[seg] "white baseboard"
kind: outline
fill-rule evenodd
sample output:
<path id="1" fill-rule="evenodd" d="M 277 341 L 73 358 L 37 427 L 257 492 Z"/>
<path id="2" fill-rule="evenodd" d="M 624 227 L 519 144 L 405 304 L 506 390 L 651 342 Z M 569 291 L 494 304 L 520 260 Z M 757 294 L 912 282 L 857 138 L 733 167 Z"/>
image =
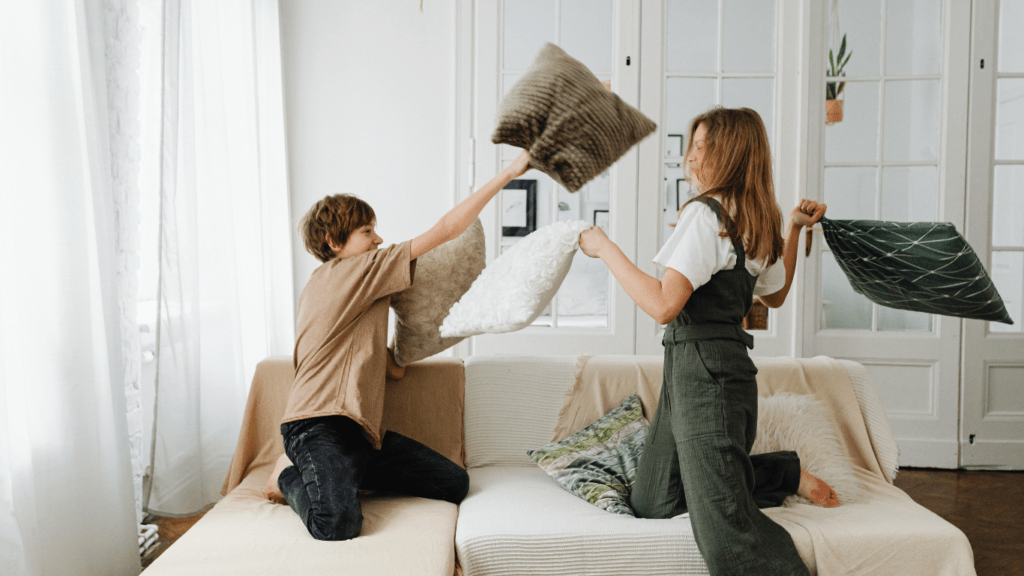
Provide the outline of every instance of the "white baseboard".
<path id="1" fill-rule="evenodd" d="M 976 440 L 973 444 L 966 442 L 962 443 L 962 467 L 969 468 L 1011 470 L 1024 470 L 1024 441 L 988 441 Z"/>
<path id="2" fill-rule="evenodd" d="M 957 469 L 959 465 L 958 441 L 954 440 L 937 440 L 917 439 L 895 438 L 900 452 L 898 460 L 900 467 L 929 467 L 951 469 Z"/>

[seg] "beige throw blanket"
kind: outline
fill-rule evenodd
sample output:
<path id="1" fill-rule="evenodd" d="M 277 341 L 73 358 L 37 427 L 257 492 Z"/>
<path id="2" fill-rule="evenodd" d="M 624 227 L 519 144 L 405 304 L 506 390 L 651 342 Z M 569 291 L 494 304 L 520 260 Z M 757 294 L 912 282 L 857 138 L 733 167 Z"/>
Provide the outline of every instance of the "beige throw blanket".
<path id="1" fill-rule="evenodd" d="M 756 358 L 758 391 L 762 397 L 784 392 L 812 395 L 826 406 L 838 431 L 843 447 L 854 465 L 853 474 L 859 479 L 862 495 L 856 502 L 829 509 L 803 504 L 767 509 L 765 513 L 789 531 L 811 573 L 826 576 L 851 574 L 868 576 L 920 574 L 939 575 L 975 575 L 973 553 L 965 535 L 958 529 L 913 501 L 910 497 L 887 481 L 886 465 L 879 461 L 846 369 L 832 358 L 819 357 L 811 359 Z M 554 431 L 553 441 L 560 440 L 594 421 L 634 392 L 640 398 L 646 418 L 651 419 L 656 409 L 662 382 L 662 358 L 654 356 L 601 356 L 583 360 L 575 384 L 568 392 Z"/>

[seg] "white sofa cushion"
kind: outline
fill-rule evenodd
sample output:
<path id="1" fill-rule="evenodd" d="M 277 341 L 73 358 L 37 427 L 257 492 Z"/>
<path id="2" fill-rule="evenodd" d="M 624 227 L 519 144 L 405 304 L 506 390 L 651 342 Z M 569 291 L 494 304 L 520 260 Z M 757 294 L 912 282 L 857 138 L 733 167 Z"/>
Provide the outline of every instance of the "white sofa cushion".
<path id="1" fill-rule="evenodd" d="M 709 574 L 694 540 L 688 519 L 646 520 L 606 512 L 567 492 L 537 467 L 495 466 L 469 470 L 471 486 L 468 496 L 461 504 L 456 534 L 456 551 L 466 576 L 578 575 L 639 576 Z"/>
<path id="2" fill-rule="evenodd" d="M 447 502 L 406 496 L 375 496 L 362 498 L 363 525 L 360 536 L 349 541 L 326 542 L 313 539 L 296 513 L 288 506 L 271 503 L 261 495 L 271 469 L 265 466 L 251 473 L 197 523 L 146 569 L 145 576 L 251 576 L 257 574 L 299 576 L 317 575 L 372 576 L 451 576 L 455 569 L 455 556 L 451 543 L 458 516 L 458 506 Z"/>
<path id="3" fill-rule="evenodd" d="M 464 426 L 467 468 L 498 465 L 536 467 L 526 451 L 550 443 L 552 431 L 566 391 L 574 383 L 576 371 L 576 356 L 473 356 L 465 361 L 466 380 Z"/>

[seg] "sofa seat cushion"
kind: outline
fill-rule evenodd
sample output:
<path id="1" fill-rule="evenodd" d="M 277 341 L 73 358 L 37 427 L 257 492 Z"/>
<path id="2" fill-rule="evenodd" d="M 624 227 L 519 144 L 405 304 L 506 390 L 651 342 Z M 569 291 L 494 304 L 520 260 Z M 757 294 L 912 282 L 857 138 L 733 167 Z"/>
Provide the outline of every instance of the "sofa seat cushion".
<path id="1" fill-rule="evenodd" d="M 290 507 L 271 503 L 261 495 L 270 470 L 268 466 L 251 473 L 145 571 L 146 576 L 250 576 L 254 574 L 293 575 L 297 576 L 338 574 L 350 576 L 415 575 L 451 576 L 456 568 L 452 540 L 458 515 L 458 507 L 448 502 L 412 497 L 390 496 L 372 496 L 362 499 L 363 525 L 361 536 L 349 541 L 337 542 L 317 541 L 310 537 L 299 517 Z"/>
<path id="2" fill-rule="evenodd" d="M 533 575 L 670 575 L 709 574 L 693 538 L 688 519 L 660 520 L 643 520 L 604 511 L 565 491 L 541 469 L 536 467 L 502 466 L 469 469 L 471 481 L 470 492 L 461 505 L 456 535 L 456 550 L 466 576 Z"/>

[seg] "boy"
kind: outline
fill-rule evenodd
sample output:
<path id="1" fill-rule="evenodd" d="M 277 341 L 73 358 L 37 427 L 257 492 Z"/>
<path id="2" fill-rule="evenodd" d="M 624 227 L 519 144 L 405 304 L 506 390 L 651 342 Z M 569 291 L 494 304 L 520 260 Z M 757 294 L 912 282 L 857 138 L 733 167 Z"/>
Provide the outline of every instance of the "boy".
<path id="1" fill-rule="evenodd" d="M 411 240 L 379 250 L 382 240 L 375 232 L 375 215 L 368 203 L 349 195 L 330 196 L 318 201 L 302 219 L 300 230 L 306 249 L 324 263 L 313 272 L 299 299 L 294 360 L 295 376 L 281 427 L 285 448 L 263 494 L 270 500 L 288 504 L 297 512 L 313 537 L 319 540 L 348 540 L 359 535 L 363 521 L 357 491 L 362 488 L 444 500 L 458 504 L 468 492 L 469 479 L 464 469 L 426 446 L 394 432 L 380 429 L 385 391 L 385 376 L 400 377 L 404 371 L 395 366 L 386 345 L 389 296 L 412 286 L 416 258 L 459 235 L 474 221 L 488 201 L 511 181 L 528 170 L 529 156 L 525 150 L 511 165 L 442 217 L 430 230 Z"/>

